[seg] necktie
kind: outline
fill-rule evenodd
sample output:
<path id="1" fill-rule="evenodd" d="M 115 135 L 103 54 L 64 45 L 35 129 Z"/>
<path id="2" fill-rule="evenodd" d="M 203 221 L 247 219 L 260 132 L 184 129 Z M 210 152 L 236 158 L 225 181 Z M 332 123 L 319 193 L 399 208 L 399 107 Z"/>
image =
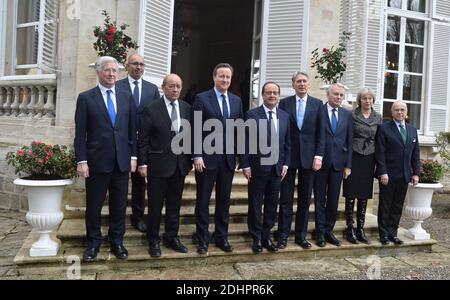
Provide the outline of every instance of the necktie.
<path id="1" fill-rule="evenodd" d="M 134 85 L 135 85 L 133 93 L 135 105 L 136 105 L 136 108 L 138 108 L 140 103 L 139 99 L 140 99 L 139 87 L 139 83 L 138 81 L 134 81 Z"/>
<path id="2" fill-rule="evenodd" d="M 272 124 L 273 116 L 272 118 L 273 111 L 269 111 L 268 128 L 267 133 L 268 131 L 268 144 L 269 148 L 271 146 L 272 138 Z"/>
<path id="3" fill-rule="evenodd" d="M 299 102 L 299 104 L 297 112 L 297 124 L 299 129 L 301 130 L 302 128 L 303 123 L 304 119 L 305 109 L 305 101 L 302 99 L 300 99 Z"/>
<path id="4" fill-rule="evenodd" d="M 335 133 L 337 128 L 338 122 L 336 114 L 337 109 L 336 111 L 336 109 L 332 109 L 332 118 L 331 122 L 332 132 Z"/>
<path id="5" fill-rule="evenodd" d="M 172 109 L 171 114 L 172 130 L 178 133 L 178 119 L 177 115 L 176 106 L 174 102 L 171 102 Z"/>
<path id="6" fill-rule="evenodd" d="M 404 144 L 406 144 L 407 138 L 407 133 L 403 124 L 400 124 L 399 127 L 400 127 L 400 131 L 402 138 Z"/>
<path id="7" fill-rule="evenodd" d="M 112 91 L 113 90 L 107 90 L 107 105 L 108 113 L 110 117 L 113 128 L 115 125 L 116 117 L 116 113 L 111 95 Z"/>
<path id="8" fill-rule="evenodd" d="M 226 100 L 226 96 L 222 94 L 221 96 L 222 100 L 222 108 L 223 116 L 224 120 L 228 118 L 229 116 L 228 108 Z"/>

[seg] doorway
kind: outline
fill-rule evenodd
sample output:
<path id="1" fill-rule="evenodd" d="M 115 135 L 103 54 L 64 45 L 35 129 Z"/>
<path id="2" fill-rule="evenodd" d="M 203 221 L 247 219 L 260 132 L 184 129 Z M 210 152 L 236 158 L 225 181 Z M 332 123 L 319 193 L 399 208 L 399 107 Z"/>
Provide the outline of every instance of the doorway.
<path id="1" fill-rule="evenodd" d="M 230 91 L 242 98 L 244 111 L 249 110 L 252 55 L 254 28 L 254 12 L 255 0 L 232 0 L 222 1 L 200 0 L 175 0 L 171 71 L 180 75 L 183 81 L 182 99 L 192 103 L 195 94 L 213 88 L 212 73 L 214 66 L 222 62 L 230 63 L 234 68 L 234 73 Z"/>

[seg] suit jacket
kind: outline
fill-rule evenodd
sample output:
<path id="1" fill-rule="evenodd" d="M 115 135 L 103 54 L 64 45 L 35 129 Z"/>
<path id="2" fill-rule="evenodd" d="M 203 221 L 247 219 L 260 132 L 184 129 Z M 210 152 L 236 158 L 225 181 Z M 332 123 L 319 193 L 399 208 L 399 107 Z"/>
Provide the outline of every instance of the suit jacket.
<path id="1" fill-rule="evenodd" d="M 140 104 L 136 109 L 136 128 L 139 132 L 140 127 L 140 123 L 141 115 L 145 107 L 155 101 L 160 99 L 160 95 L 158 87 L 154 84 L 149 82 L 142 79 L 142 92 Z M 123 79 L 116 82 L 116 88 L 120 89 L 128 93 L 133 94 L 129 83 L 128 76 Z M 133 102 L 134 104 L 134 97 Z"/>
<path id="2" fill-rule="evenodd" d="M 97 87 L 82 93 L 78 96 L 75 117 L 75 138 L 74 142 L 75 152 L 77 162 L 83 161 L 87 161 L 91 172 L 96 173 L 109 173 L 113 171 L 116 161 L 121 172 L 125 172 L 130 170 L 130 162 L 132 156 L 137 156 L 135 120 L 135 106 L 131 95 L 116 88 L 117 114 L 115 128 L 112 127 L 111 121 L 99 87 Z"/>
<path id="3" fill-rule="evenodd" d="M 402 137 L 395 122 L 394 121 L 390 121 L 379 126 L 376 138 L 376 143 L 375 154 L 377 166 L 376 174 L 379 176 L 386 174 L 390 177 L 388 178 L 395 181 L 403 179 L 405 183 L 410 182 L 413 175 L 419 176 L 420 168 L 420 154 L 418 137 L 416 128 L 409 124 L 406 124 L 407 138 L 406 144 L 403 143 Z"/>
<path id="4" fill-rule="evenodd" d="M 281 175 L 283 166 L 290 166 L 291 160 L 291 142 L 289 114 L 279 108 L 277 111 L 278 125 L 277 131 L 278 137 L 279 156 L 276 165 L 277 176 Z M 271 155 L 262 155 L 258 146 L 258 154 L 249 154 L 249 133 L 247 130 L 246 137 L 246 153 L 241 157 L 240 168 L 244 169 L 250 167 L 252 172 L 252 176 L 262 176 L 270 174 L 273 165 L 262 165 L 260 160 L 264 157 L 268 157 Z M 268 120 L 266 113 L 263 106 L 251 110 L 246 113 L 246 120 L 252 119 L 256 121 L 257 125 L 259 124 L 259 120 Z M 259 139 L 259 125 L 258 127 L 258 132 L 252 133 L 257 137 L 258 145 L 260 145 Z"/>
<path id="5" fill-rule="evenodd" d="M 311 169 L 313 161 L 315 156 L 323 156 L 325 143 L 324 136 L 324 124 L 322 111 L 323 101 L 308 95 L 302 129 L 299 129 L 297 123 L 297 116 L 296 95 L 282 99 L 278 107 L 285 111 L 289 114 L 290 118 L 291 150 L 291 168 L 296 168 Z"/>
<path id="6" fill-rule="evenodd" d="M 196 95 L 192 110 L 194 114 L 197 112 L 202 112 L 202 127 L 205 122 L 212 119 L 223 120 L 223 116 L 215 93 L 214 88 Z M 205 154 L 202 148 L 200 152 L 194 145 L 193 141 L 193 158 L 201 157 L 204 161 L 206 169 L 216 169 L 222 160 L 222 155 L 218 154 Z M 229 119 L 232 120 L 243 119 L 242 100 L 237 96 L 228 91 L 229 104 L 230 108 L 229 115 Z M 234 134 L 234 154 L 230 154 L 226 155 L 226 159 L 228 166 L 231 170 L 234 170 L 236 166 L 237 147 L 236 138 L 236 134 Z M 212 131 L 202 131 L 202 144 L 206 137 L 211 134 Z M 200 133 L 193 131 L 194 135 Z M 223 153 L 225 153 L 225 143 L 224 145 Z M 193 118 L 192 120 L 199 122 Z M 236 133 L 237 129 L 233 132 Z"/>
<path id="7" fill-rule="evenodd" d="M 142 115 L 142 119 L 139 142 L 138 166 L 148 165 L 150 176 L 166 178 L 172 176 L 178 167 L 182 175 L 186 176 L 192 168 L 192 162 L 190 153 L 177 155 L 172 152 L 171 146 L 172 140 L 176 134 L 171 128 L 172 123 L 163 97 L 144 108 Z M 191 122 L 191 106 L 187 103 L 183 101 L 179 101 L 180 118 Z"/>
<path id="8" fill-rule="evenodd" d="M 328 114 L 327 103 L 322 106 L 323 117 L 325 124 L 325 148 L 322 166 L 323 169 L 332 168 L 336 171 L 340 171 L 346 168 L 351 168 L 352 166 L 353 128 L 352 113 L 344 108 L 338 108 L 338 125 L 335 133 L 332 132 L 330 118 Z"/>

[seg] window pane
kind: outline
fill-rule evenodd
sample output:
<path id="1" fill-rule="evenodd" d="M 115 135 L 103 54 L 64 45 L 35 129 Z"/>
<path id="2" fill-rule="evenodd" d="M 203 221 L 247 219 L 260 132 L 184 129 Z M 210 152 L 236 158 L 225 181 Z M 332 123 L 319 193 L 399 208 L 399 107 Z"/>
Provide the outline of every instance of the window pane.
<path id="1" fill-rule="evenodd" d="M 406 122 L 411 124 L 420 130 L 421 105 L 411 104 L 407 104 L 408 110 L 408 116 L 407 114 Z M 391 102 L 384 102 L 383 105 L 383 122 L 387 122 L 393 120 L 392 115 L 391 108 L 393 103 Z"/>
<path id="2" fill-rule="evenodd" d="M 262 10 L 262 1 L 258 1 L 257 6 L 256 24 L 256 35 L 260 34 L 261 32 L 261 28 Z"/>
<path id="3" fill-rule="evenodd" d="M 390 73 L 386 72 L 388 73 L 385 73 L 384 94 L 384 98 L 387 99 L 397 99 L 398 76 L 398 74 Z"/>
<path id="4" fill-rule="evenodd" d="M 403 90 L 403 99 L 405 100 L 416 101 L 421 102 L 422 94 L 422 76 L 409 75 L 405 75 L 404 77 Z"/>
<path id="5" fill-rule="evenodd" d="M 422 73 L 423 71 L 423 48 L 405 46 L 405 70 L 403 71 L 407 72 Z"/>
<path id="6" fill-rule="evenodd" d="M 406 24 L 406 33 L 405 42 L 407 43 L 420 45 L 424 45 L 424 21 L 415 20 L 411 19 L 407 19 Z"/>
<path id="7" fill-rule="evenodd" d="M 33 25 L 32 27 L 18 28 L 17 31 L 16 57 L 17 61 L 17 65 L 32 64 L 37 64 L 38 42 L 38 34 Z"/>
<path id="8" fill-rule="evenodd" d="M 401 8 L 402 6 L 402 0 L 390 0 L 386 1 L 388 2 L 388 7 Z"/>
<path id="9" fill-rule="evenodd" d="M 20 24 L 35 22 L 39 21 L 40 5 L 40 0 L 18 0 L 18 16 L 17 23 Z"/>
<path id="10" fill-rule="evenodd" d="M 423 12 L 424 14 L 426 6 L 426 1 L 424 0 L 408 0 L 408 5 L 407 9 L 412 11 Z"/>
<path id="11" fill-rule="evenodd" d="M 392 16 L 388 16 L 387 25 L 387 35 L 386 39 L 389 41 L 399 42 L 400 40 L 400 27 L 401 23 L 400 21 L 400 17 Z"/>
<path id="12" fill-rule="evenodd" d="M 386 55 L 385 68 L 389 70 L 398 70 L 399 60 L 399 45 L 387 44 L 386 47 Z"/>

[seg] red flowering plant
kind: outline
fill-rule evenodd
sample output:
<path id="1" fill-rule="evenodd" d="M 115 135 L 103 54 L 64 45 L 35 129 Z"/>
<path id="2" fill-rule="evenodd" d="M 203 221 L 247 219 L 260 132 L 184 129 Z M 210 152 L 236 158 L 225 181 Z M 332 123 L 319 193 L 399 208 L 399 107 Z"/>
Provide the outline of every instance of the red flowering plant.
<path id="1" fill-rule="evenodd" d="M 6 159 L 7 164 L 15 168 L 15 174 L 19 175 L 20 174 L 25 175 L 24 179 L 35 180 L 43 180 L 66 179 L 76 177 L 76 163 L 74 151 L 63 145 L 48 145 L 39 141 L 33 141 L 30 146 L 24 146 L 15 152 L 7 152 Z"/>
<path id="2" fill-rule="evenodd" d="M 447 170 L 447 168 L 442 164 L 437 161 L 429 160 L 420 160 L 420 169 L 419 182 L 422 183 L 437 183 L 444 177 Z"/>
<path id="3" fill-rule="evenodd" d="M 118 62 L 123 64 L 126 62 L 128 49 L 137 49 L 138 47 L 137 42 L 123 32 L 130 25 L 124 24 L 118 27 L 115 21 L 111 23 L 111 18 L 106 10 L 102 10 L 102 15 L 105 16 L 104 24 L 103 28 L 99 26 L 94 27 L 94 34 L 97 40 L 93 45 L 99 56 L 107 56 L 114 57 Z"/>
<path id="4" fill-rule="evenodd" d="M 340 41 L 338 48 L 333 45 L 330 49 L 324 47 L 321 54 L 319 54 L 319 49 L 317 48 L 312 51 L 311 66 L 317 70 L 318 75 L 315 76 L 315 78 L 319 78 L 323 80 L 326 84 L 331 84 L 339 82 L 343 75 L 346 70 L 347 66 L 345 62 L 346 52 L 347 54 L 346 46 L 351 34 L 350 32 L 343 32 Z"/>

